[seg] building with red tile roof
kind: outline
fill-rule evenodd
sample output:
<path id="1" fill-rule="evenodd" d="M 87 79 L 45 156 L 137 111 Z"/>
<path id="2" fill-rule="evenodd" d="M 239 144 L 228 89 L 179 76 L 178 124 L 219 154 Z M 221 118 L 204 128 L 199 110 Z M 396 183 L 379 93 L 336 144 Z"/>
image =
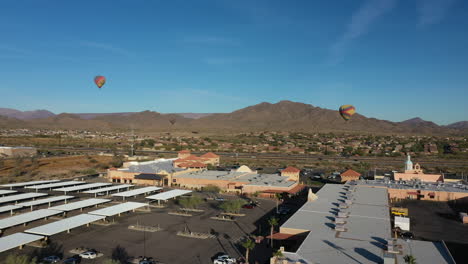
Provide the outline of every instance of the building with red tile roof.
<path id="1" fill-rule="evenodd" d="M 341 178 L 341 182 L 344 182 L 354 180 L 359 180 L 359 178 L 361 175 L 361 174 L 351 169 L 349 169 L 344 172 L 340 174 Z"/>
<path id="2" fill-rule="evenodd" d="M 290 166 L 289 166 L 281 171 L 281 176 L 287 177 L 292 181 L 299 181 L 300 173 L 301 170 L 297 168 Z"/>

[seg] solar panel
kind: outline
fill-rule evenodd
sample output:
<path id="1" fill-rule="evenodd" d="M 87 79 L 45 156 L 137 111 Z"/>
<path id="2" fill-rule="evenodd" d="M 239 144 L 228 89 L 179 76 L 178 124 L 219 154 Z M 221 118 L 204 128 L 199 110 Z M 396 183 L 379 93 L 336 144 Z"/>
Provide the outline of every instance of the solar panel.
<path id="1" fill-rule="evenodd" d="M 30 199 L 45 196 L 49 195 L 45 193 L 23 193 L 21 194 L 13 195 L 2 197 L 0 199 L 0 203 L 14 202 L 22 200 Z"/>
<path id="2" fill-rule="evenodd" d="M 100 187 L 104 186 L 113 185 L 110 183 L 89 183 L 91 184 L 86 184 L 77 186 L 65 187 L 56 189 L 52 189 L 55 191 L 70 192 L 84 190 Z"/>
<path id="3" fill-rule="evenodd" d="M 145 203 L 131 202 L 127 202 L 120 204 L 101 209 L 89 212 L 87 213 L 89 214 L 105 216 L 112 216 L 120 214 L 126 212 L 131 211 L 135 209 L 143 207 L 149 205 Z"/>
<path id="4" fill-rule="evenodd" d="M 30 234 L 22 233 L 16 233 L 11 235 L 5 236 L 0 238 L 0 252 L 3 252 L 32 242 L 43 239 L 44 237 L 42 236 Z"/>
<path id="5" fill-rule="evenodd" d="M 63 182 L 53 183 L 48 184 L 38 185 L 28 186 L 24 188 L 33 189 L 37 189 L 35 190 L 42 189 L 50 189 L 58 187 L 74 185 L 84 184 L 87 182 L 81 181 L 67 181 Z"/>
<path id="6" fill-rule="evenodd" d="M 49 183 L 56 182 L 60 181 L 58 180 L 42 180 L 40 181 L 36 181 L 24 182 L 16 183 L 6 184 L 0 185 L 0 186 L 5 187 L 13 188 L 14 187 L 22 187 L 32 185 L 37 185 Z"/>
<path id="7" fill-rule="evenodd" d="M 75 216 L 71 217 L 51 223 L 37 227 L 31 229 L 25 230 L 25 232 L 35 234 L 47 236 L 51 236 L 68 230 L 100 220 L 106 218 L 103 216 L 94 215 L 86 214 L 82 214 Z"/>
<path id="8" fill-rule="evenodd" d="M 160 187 L 143 187 L 145 188 L 141 188 L 132 190 L 129 191 L 112 194 L 112 196 L 127 197 L 129 197 L 147 193 L 163 189 Z"/>
<path id="9" fill-rule="evenodd" d="M 3 229 L 30 222 L 41 219 L 51 216 L 56 215 L 62 213 L 59 211 L 45 209 L 42 209 L 38 210 L 13 216 L 6 218 L 0 219 L 0 229 Z"/>
<path id="10" fill-rule="evenodd" d="M 127 184 L 122 184 L 120 185 L 116 185 L 108 187 L 97 189 L 85 191 L 83 193 L 95 194 L 96 193 L 112 191 L 121 189 L 133 187 L 135 185 Z"/>
<path id="11" fill-rule="evenodd" d="M 66 212 L 84 208 L 104 203 L 110 202 L 112 200 L 108 199 L 99 199 L 91 198 L 93 199 L 88 199 L 70 203 L 56 206 L 48 208 L 51 210 L 55 210 L 62 211 Z"/>
<path id="12" fill-rule="evenodd" d="M 9 212 L 11 212 L 13 210 L 19 209 L 23 207 L 24 206 L 12 205 L 8 205 L 0 207 L 0 213 Z"/>
<path id="13" fill-rule="evenodd" d="M 154 195 L 146 197 L 146 199 L 157 200 L 166 200 L 189 193 L 193 192 L 189 190 L 185 190 L 175 189 L 176 190 L 172 190 L 165 192 L 164 192 Z"/>
<path id="14" fill-rule="evenodd" d="M 5 195 L 13 193 L 15 193 L 18 191 L 10 190 L 0 190 L 0 195 Z"/>
<path id="15" fill-rule="evenodd" d="M 18 206 L 28 207 L 33 206 L 59 201 L 66 200 L 74 198 L 74 196 L 69 196 L 63 195 L 61 196 L 56 196 L 48 198 L 36 200 L 34 201 L 25 202 L 16 204 Z"/>

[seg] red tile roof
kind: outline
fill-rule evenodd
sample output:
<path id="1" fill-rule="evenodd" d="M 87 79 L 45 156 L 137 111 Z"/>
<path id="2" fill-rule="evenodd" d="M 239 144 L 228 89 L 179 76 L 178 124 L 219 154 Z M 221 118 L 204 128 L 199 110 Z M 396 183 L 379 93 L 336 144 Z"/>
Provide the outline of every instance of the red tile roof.
<path id="1" fill-rule="evenodd" d="M 178 153 L 182 154 L 187 154 L 185 153 L 189 154 L 191 152 L 188 150 L 182 150 L 178 152 Z"/>
<path id="2" fill-rule="evenodd" d="M 270 239 L 271 238 L 277 240 L 284 240 L 294 237 L 295 235 L 283 233 L 273 233 L 272 237 L 271 235 L 265 237 Z"/>
<path id="3" fill-rule="evenodd" d="M 296 173 L 300 172 L 301 171 L 297 168 L 290 166 L 281 171 L 283 172 Z"/>
<path id="4" fill-rule="evenodd" d="M 283 193 L 285 192 L 291 194 L 295 194 L 299 192 L 305 188 L 305 185 L 297 184 L 299 185 L 297 185 L 291 189 L 287 191 L 283 190 L 273 189 L 271 189 L 267 190 L 261 192 L 263 193 Z"/>
<path id="5" fill-rule="evenodd" d="M 361 174 L 351 169 L 346 170 L 345 172 L 341 173 L 340 177 L 341 176 L 348 177 L 357 177 L 361 176 Z"/>
<path id="6" fill-rule="evenodd" d="M 208 158 L 219 158 L 219 156 L 211 152 L 208 152 L 208 153 L 201 155 L 201 157 Z"/>

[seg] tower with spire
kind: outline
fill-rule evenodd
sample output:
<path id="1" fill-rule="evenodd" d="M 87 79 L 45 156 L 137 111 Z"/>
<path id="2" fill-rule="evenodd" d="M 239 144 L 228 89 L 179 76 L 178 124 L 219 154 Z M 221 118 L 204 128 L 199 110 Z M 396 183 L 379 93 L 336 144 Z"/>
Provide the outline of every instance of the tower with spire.
<path id="1" fill-rule="evenodd" d="M 405 163 L 405 173 L 409 173 L 413 171 L 413 164 L 411 160 L 411 157 L 408 153 L 407 158 L 407 159 Z"/>

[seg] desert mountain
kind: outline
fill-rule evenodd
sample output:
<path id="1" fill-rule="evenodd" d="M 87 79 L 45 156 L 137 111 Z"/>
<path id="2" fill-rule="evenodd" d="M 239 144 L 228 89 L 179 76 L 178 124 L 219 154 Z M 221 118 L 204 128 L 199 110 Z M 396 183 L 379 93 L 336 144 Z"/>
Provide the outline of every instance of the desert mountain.
<path id="1" fill-rule="evenodd" d="M 26 120 L 51 117 L 55 115 L 55 114 L 49 111 L 45 110 L 23 111 L 15 110 L 16 109 L 4 108 L 0 108 L 0 116 L 5 116 L 11 118 L 19 119 L 22 120 Z"/>
<path id="2" fill-rule="evenodd" d="M 460 122 L 447 126 L 439 126 L 432 122 L 423 120 L 419 118 L 415 118 L 401 122 L 393 122 L 366 117 L 356 113 L 350 121 L 344 121 L 336 110 L 325 109 L 302 103 L 287 101 L 282 101 L 273 104 L 266 102 L 244 108 L 230 113 L 212 114 L 198 116 L 183 114 L 163 114 L 151 111 L 98 114 L 62 114 L 45 118 L 25 120 L 2 118 L 0 122 L 1 127 L 59 128 L 68 129 L 109 130 L 124 130 L 133 129 L 143 131 L 174 131 L 241 132 L 269 130 L 274 131 L 334 132 L 350 132 L 386 134 L 390 133 L 439 135 L 467 133 L 468 129 L 466 129 L 468 122 Z"/>

